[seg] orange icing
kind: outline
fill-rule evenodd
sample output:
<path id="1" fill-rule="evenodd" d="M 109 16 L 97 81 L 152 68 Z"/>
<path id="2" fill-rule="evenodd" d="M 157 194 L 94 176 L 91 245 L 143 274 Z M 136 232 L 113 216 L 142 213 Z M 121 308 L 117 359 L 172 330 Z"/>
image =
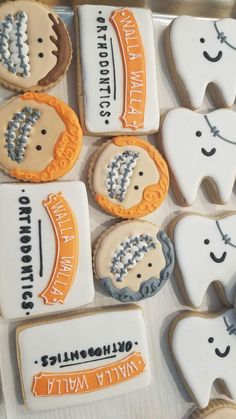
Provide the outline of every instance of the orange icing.
<path id="1" fill-rule="evenodd" d="M 125 86 L 124 99 L 124 109 L 121 118 L 123 125 L 123 127 L 132 129 L 143 128 L 145 110 L 146 90 L 146 77 L 145 56 L 141 38 L 136 20 L 132 11 L 127 8 L 123 8 L 112 13 L 110 19 L 116 31 L 118 38 L 122 55 L 124 70 L 124 82 Z"/>
<path id="2" fill-rule="evenodd" d="M 57 373 L 39 373 L 33 377 L 33 382 L 32 391 L 35 397 L 46 396 L 55 396 L 87 393 L 116 385 L 129 380 L 140 375 L 145 370 L 145 363 L 140 353 L 135 352 L 122 360 L 114 362 L 103 367 L 93 369 L 89 369 L 77 372 Z"/>
<path id="3" fill-rule="evenodd" d="M 68 172 L 74 165 L 80 153 L 82 142 L 82 131 L 77 117 L 73 110 L 69 108 L 66 104 L 57 98 L 43 93 L 27 92 L 19 97 L 23 100 L 33 100 L 39 103 L 43 103 L 54 108 L 66 126 L 66 131 L 62 132 L 57 141 L 54 147 L 54 158 L 42 172 L 30 172 L 22 170 L 19 168 L 11 169 L 8 173 L 12 176 L 25 181 L 34 182 L 44 182 L 54 180 Z M 52 124 L 52 131 L 53 129 L 53 122 Z"/>
<path id="4" fill-rule="evenodd" d="M 70 289 L 76 273 L 78 258 L 78 250 L 79 246 L 78 243 L 77 224 L 72 210 L 67 202 L 64 198 L 61 193 L 54 194 L 50 194 L 48 200 L 43 201 L 44 206 L 45 206 L 53 225 L 56 241 L 56 256 L 55 263 L 49 283 L 46 288 L 39 296 L 43 298 L 45 304 L 52 304 L 59 303 L 63 304 L 64 300 Z"/>
<path id="5" fill-rule="evenodd" d="M 117 217 L 130 219 L 133 218 L 138 218 L 146 215 L 152 212 L 159 207 L 162 201 L 163 201 L 167 194 L 169 186 L 169 174 L 167 165 L 159 152 L 146 141 L 135 137 L 123 136 L 125 137 L 116 137 L 111 140 L 115 145 L 120 146 L 131 145 L 140 147 L 144 149 L 155 163 L 160 176 L 158 183 L 146 187 L 143 192 L 142 200 L 136 205 L 128 209 L 125 209 L 120 205 L 113 204 L 105 195 L 95 194 L 95 198 L 98 204 L 106 211 Z"/>

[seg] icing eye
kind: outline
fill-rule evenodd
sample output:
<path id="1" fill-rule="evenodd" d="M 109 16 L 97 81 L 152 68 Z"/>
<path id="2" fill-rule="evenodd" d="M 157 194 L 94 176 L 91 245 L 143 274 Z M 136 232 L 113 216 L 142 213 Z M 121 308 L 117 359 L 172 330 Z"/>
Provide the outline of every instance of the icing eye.
<path id="1" fill-rule="evenodd" d="M 44 136 L 47 132 L 46 129 L 42 129 L 44 130 L 41 130 L 41 132 Z"/>
<path id="2" fill-rule="evenodd" d="M 201 43 L 205 43 L 205 39 L 204 38 L 200 38 L 200 41 Z"/>
<path id="3" fill-rule="evenodd" d="M 137 186 L 136 184 L 134 187 L 135 190 L 138 190 L 139 188 L 138 184 Z"/>
<path id="4" fill-rule="evenodd" d="M 196 135 L 197 137 L 201 137 L 202 133 L 201 131 L 196 131 Z"/>
<path id="5" fill-rule="evenodd" d="M 143 176 L 143 172 L 141 170 L 139 173 L 139 176 Z"/>
<path id="6" fill-rule="evenodd" d="M 42 148 L 42 146 L 41 145 L 37 145 L 36 148 L 36 150 L 40 151 Z"/>
<path id="7" fill-rule="evenodd" d="M 209 239 L 205 239 L 204 242 L 205 245 L 207 245 L 211 242 L 210 241 Z"/>
<path id="8" fill-rule="evenodd" d="M 38 55 L 40 58 L 44 57 L 44 55 L 41 51 Z"/>
<path id="9" fill-rule="evenodd" d="M 38 40 L 36 40 L 40 43 L 44 42 L 43 41 L 43 39 L 42 38 L 38 38 Z"/>
<path id="10" fill-rule="evenodd" d="M 213 343 L 214 342 L 214 338 L 212 337 L 211 336 L 208 340 L 209 343 Z"/>
<path id="11" fill-rule="evenodd" d="M 148 267 L 152 267 L 152 263 L 148 263 Z"/>
<path id="12" fill-rule="evenodd" d="M 137 274 L 137 278 L 141 278 L 141 274 Z"/>

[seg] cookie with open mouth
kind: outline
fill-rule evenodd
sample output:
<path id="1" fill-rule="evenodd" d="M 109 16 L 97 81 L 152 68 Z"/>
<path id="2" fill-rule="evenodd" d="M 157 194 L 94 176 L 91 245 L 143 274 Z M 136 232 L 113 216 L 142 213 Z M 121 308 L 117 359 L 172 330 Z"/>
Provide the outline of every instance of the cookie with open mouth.
<path id="1" fill-rule="evenodd" d="M 160 290 L 170 277 L 174 266 L 174 254 L 173 245 L 164 231 L 160 230 L 155 224 L 142 220 L 131 220 L 122 222 L 112 227 L 103 233 L 96 243 L 94 250 L 94 270 L 96 278 L 98 279 L 106 294 L 122 302 L 137 301 L 153 296 Z"/>
<path id="2" fill-rule="evenodd" d="M 46 6 L 38 2 L 29 0 L 18 1 L 2 3 L 0 9 L 0 83 L 11 90 L 18 91 L 41 91 L 53 86 L 61 79 L 67 70 L 70 64 L 72 56 L 72 48 L 70 38 L 66 28 L 64 24 L 58 16 L 50 9 Z"/>
<path id="3" fill-rule="evenodd" d="M 125 218 L 135 218 L 142 217 L 156 210 L 161 204 L 167 195 L 169 184 L 169 177 L 167 165 L 161 155 L 148 141 L 135 137 L 123 136 L 125 137 L 116 137 L 102 145 L 96 152 L 92 158 L 89 171 L 89 184 L 96 201 L 102 208 L 105 211 L 116 217 Z"/>
<path id="4" fill-rule="evenodd" d="M 54 180 L 66 174 L 72 167 L 75 163 L 79 155 L 82 143 L 82 133 L 78 119 L 73 110 L 63 102 L 55 97 L 43 93 L 27 92 L 20 96 L 14 98 L 10 101 L 0 108 L 1 125 L 0 130 L 0 168 L 9 175 L 23 181 L 38 182 L 42 182 Z"/>

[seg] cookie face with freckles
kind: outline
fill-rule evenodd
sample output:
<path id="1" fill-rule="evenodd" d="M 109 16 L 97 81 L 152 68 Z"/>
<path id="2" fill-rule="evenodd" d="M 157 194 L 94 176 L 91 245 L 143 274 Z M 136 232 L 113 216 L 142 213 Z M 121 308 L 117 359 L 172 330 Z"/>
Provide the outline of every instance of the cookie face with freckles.
<path id="1" fill-rule="evenodd" d="M 164 232 L 159 230 L 157 226 L 146 221 L 135 220 L 121 223 L 112 228 L 99 240 L 94 252 L 94 264 L 96 276 L 107 294 L 112 297 L 122 302 L 131 301 L 136 301 L 150 297 L 159 291 L 170 276 L 173 269 L 174 259 L 174 253 L 172 244 L 167 236 Z"/>
<path id="2" fill-rule="evenodd" d="M 169 181 L 168 170 L 165 161 L 155 148 L 146 141 L 135 137 L 115 137 L 99 149 L 92 161 L 90 171 L 90 184 L 96 200 L 103 209 L 115 216 L 126 218 L 136 218 L 147 214 L 155 210 L 161 203 L 167 194 Z"/>
<path id="3" fill-rule="evenodd" d="M 70 63 L 72 51 L 71 44 L 67 30 L 62 21 L 48 8 L 40 3 L 27 0 L 9 2 L 1 5 L 0 10 L 0 82 L 9 88 L 20 91 L 35 90 L 43 90 L 57 83 L 66 71 Z"/>
<path id="4" fill-rule="evenodd" d="M 4 171 L 12 176 L 25 181 L 37 182 L 53 180 L 63 175 L 69 171 L 77 160 L 80 152 L 82 140 L 82 134 L 78 119 L 73 111 L 65 104 L 55 97 L 40 93 L 28 92 L 21 96 L 16 97 L 4 105 L 0 110 L 0 116 L 4 122 L 0 128 L 0 168 Z"/>

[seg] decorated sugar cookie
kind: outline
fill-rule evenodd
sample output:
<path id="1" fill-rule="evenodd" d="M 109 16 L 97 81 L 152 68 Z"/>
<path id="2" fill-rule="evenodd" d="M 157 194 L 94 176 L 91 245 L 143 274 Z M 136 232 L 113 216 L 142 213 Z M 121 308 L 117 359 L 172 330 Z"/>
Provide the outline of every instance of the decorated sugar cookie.
<path id="1" fill-rule="evenodd" d="M 0 108 L 0 117 L 1 121 L 0 130 L 0 168 L 11 176 L 23 181 L 40 182 L 51 181 L 66 174 L 74 165 L 79 155 L 82 143 L 82 133 L 78 119 L 73 110 L 63 102 L 55 97 L 42 93 L 28 92 L 20 96 L 15 97 Z"/>
<path id="2" fill-rule="evenodd" d="M 145 140 L 135 137 L 115 137 L 100 147 L 94 155 L 91 161 L 89 173 L 89 181 L 91 190 L 97 202 L 102 208 L 105 211 L 116 217 L 125 218 L 137 218 L 149 214 L 158 208 L 167 195 L 169 184 L 169 177 L 167 165 L 158 151 L 150 144 Z"/>
<path id="3" fill-rule="evenodd" d="M 164 151 L 172 173 L 172 188 L 178 201 L 183 205 L 191 206 L 195 199 L 199 186 L 203 181 L 212 200 L 221 204 L 225 204 L 230 198 L 235 181 L 236 171 L 235 159 L 236 157 L 236 137 L 235 133 L 236 123 L 236 113 L 228 109 L 219 109 L 206 114 L 198 114 L 185 108 L 180 108 L 169 111 L 163 122 L 162 129 L 162 138 Z"/>
<path id="4" fill-rule="evenodd" d="M 186 16 L 180 16 L 173 20 L 166 32 L 166 48 L 170 69 L 175 83 L 185 106 L 195 109 L 201 106 L 208 84 L 210 84 L 213 99 L 221 106 L 229 107 L 233 105 L 236 93 L 236 80 L 235 76 L 236 60 L 236 20 L 228 18 L 216 21 L 196 19 L 197 18 Z"/>
<path id="5" fill-rule="evenodd" d="M 175 362 L 181 375 L 186 388 L 198 407 L 202 409 L 208 405 L 210 397 L 211 388 L 215 380 L 219 378 L 222 386 L 222 390 L 232 399 L 236 401 L 236 387 L 235 374 L 236 352 L 236 315 L 233 309 L 227 311 L 209 314 L 193 312 L 184 312 L 175 319 L 170 330 L 170 342 Z"/>
<path id="6" fill-rule="evenodd" d="M 15 184 L 0 184 L 0 235 L 5 245 L 0 247 L 0 307 L 2 316 L 7 319 L 30 318 L 34 316 L 74 309 L 93 301 L 94 293 L 91 254 L 89 219 L 87 196 L 84 184 L 78 181 L 70 182 L 63 181 L 36 185 L 19 183 Z M 10 248 L 6 243 L 10 243 Z"/>
<path id="7" fill-rule="evenodd" d="M 213 282 L 221 298 L 226 305 L 232 305 L 236 291 L 236 212 L 229 212 L 217 217 L 209 217 L 198 214 L 186 214 L 175 219 L 171 222 L 170 227 L 175 248 L 176 258 L 178 269 L 177 276 L 180 287 L 190 305 L 196 308 L 200 306 L 210 284 Z"/>
<path id="8" fill-rule="evenodd" d="M 172 272 L 174 265 L 174 254 L 173 245 L 164 231 L 159 230 L 157 226 L 149 222 L 141 220 L 134 220 L 120 223 L 109 229 L 99 238 L 94 251 L 94 268 L 95 274 L 101 285 L 108 295 L 122 302 L 133 301 L 138 301 L 153 296 L 159 291 L 169 278 Z"/>
<path id="9" fill-rule="evenodd" d="M 59 17 L 50 9 L 38 1 L 22 0 L 18 0 L 13 2 L 8 1 L 1 4 L 0 9 L 0 83 L 11 90 L 22 91 L 34 90 L 39 91 L 47 89 L 57 83 L 65 73 L 70 63 L 72 55 L 72 48 L 69 36 L 66 27 Z"/>
<path id="10" fill-rule="evenodd" d="M 126 305 L 122 307 L 118 306 L 114 309 L 110 308 L 105 308 L 85 313 L 77 317 L 69 317 L 35 325 L 34 324 L 18 327 L 17 332 L 18 361 L 24 398 L 27 406 L 30 410 L 46 410 L 72 406 L 96 401 L 138 390 L 149 385 L 151 378 L 146 333 L 142 310 L 138 307 Z"/>
<path id="11" fill-rule="evenodd" d="M 236 404 L 235 404 L 223 399 L 213 399 L 208 405 L 205 409 L 198 409 L 193 412 L 189 419 L 235 419 L 236 415 Z"/>
<path id="12" fill-rule="evenodd" d="M 94 5 L 81 5 L 76 8 L 75 15 L 77 29 L 79 90 L 78 92 L 80 113 L 84 131 L 92 135 L 99 135 L 106 136 L 124 134 L 134 134 L 157 132 L 159 125 L 159 110 L 155 46 L 152 17 L 151 11 L 143 8 L 120 8 L 112 6 Z"/>

